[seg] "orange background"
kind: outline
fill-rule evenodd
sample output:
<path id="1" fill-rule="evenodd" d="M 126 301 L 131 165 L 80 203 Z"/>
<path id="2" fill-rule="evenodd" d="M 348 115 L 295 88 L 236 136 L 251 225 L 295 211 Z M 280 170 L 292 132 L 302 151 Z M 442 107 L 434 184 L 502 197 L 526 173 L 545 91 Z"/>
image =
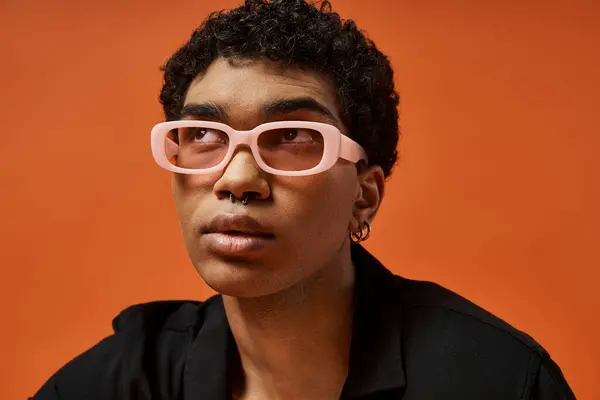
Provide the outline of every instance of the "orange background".
<path id="1" fill-rule="evenodd" d="M 412 278 L 434 280 L 475 301 L 540 341 L 558 362 L 579 399 L 598 399 L 600 336 L 598 286 L 600 259 L 600 126 L 598 109 L 600 88 L 600 1 L 526 2 L 336 0 L 333 5 L 346 17 L 355 19 L 390 57 L 395 66 L 401 95 L 402 161 L 389 182 L 387 195 L 366 247 L 397 273 Z M 171 3 L 160 1 L 15 1 L 1 1 L 0 109 L 2 129 L 0 149 L 0 209 L 2 325 L 0 399 L 21 399 L 32 394 L 59 367 L 109 333 L 111 317 L 130 304 L 164 298 L 206 298 L 210 293 L 187 260 L 170 194 L 170 176 L 153 164 L 149 147 L 149 130 L 162 117 L 157 98 L 162 79 L 158 68 L 212 9 L 238 5 L 237 1 Z"/>

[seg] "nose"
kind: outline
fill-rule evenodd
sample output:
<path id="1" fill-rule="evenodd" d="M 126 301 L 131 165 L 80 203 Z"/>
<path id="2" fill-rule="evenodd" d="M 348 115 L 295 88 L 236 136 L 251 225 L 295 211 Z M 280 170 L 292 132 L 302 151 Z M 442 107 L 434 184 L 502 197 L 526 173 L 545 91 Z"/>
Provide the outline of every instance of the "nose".
<path id="1" fill-rule="evenodd" d="M 248 196 L 252 199 L 262 200 L 267 199 L 270 195 L 270 186 L 266 178 L 268 174 L 258 166 L 250 149 L 245 146 L 240 146 L 236 150 L 231 160 L 224 170 L 222 175 L 215 184 L 213 190 L 218 198 L 227 198 L 231 192 L 238 199 Z"/>

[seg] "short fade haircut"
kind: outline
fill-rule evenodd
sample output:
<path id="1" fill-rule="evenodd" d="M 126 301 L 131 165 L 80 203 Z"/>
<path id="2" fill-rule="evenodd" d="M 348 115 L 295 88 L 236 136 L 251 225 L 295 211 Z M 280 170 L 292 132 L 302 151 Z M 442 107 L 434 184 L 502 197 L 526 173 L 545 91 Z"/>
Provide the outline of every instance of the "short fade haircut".
<path id="1" fill-rule="evenodd" d="M 175 52 L 162 68 L 164 72 L 164 83 L 159 97 L 167 120 L 179 119 L 186 93 L 193 79 L 206 69 L 217 58 L 259 59 L 272 61 L 283 66 L 291 65 L 319 72 L 332 79 L 343 124 L 348 128 L 348 135 L 364 147 L 369 158 L 369 165 L 380 165 L 386 177 L 390 175 L 398 156 L 397 147 L 399 137 L 398 118 L 399 94 L 395 91 L 393 70 L 387 57 L 360 31 L 352 20 L 342 20 L 338 14 L 333 12 L 329 1 L 309 2 L 302 0 L 246 0 L 243 6 L 230 10 L 212 13 L 193 33 L 188 42 Z"/>

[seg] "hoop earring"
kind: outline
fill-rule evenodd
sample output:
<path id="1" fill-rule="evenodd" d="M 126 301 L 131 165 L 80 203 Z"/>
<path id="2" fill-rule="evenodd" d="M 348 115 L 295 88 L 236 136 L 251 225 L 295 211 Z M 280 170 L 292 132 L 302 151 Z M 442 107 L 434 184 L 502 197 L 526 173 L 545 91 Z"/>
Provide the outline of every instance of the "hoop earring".
<path id="1" fill-rule="evenodd" d="M 355 244 L 361 243 L 369 238 L 371 234 L 371 227 L 369 222 L 368 221 L 364 221 L 361 230 L 357 232 L 349 232 L 350 241 Z M 366 232 L 365 230 L 366 227 Z"/>

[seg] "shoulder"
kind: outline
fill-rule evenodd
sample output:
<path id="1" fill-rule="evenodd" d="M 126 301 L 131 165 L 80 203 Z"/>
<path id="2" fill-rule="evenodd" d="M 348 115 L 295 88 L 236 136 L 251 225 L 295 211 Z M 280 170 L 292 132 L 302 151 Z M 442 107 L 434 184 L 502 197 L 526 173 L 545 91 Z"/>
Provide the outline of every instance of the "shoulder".
<path id="1" fill-rule="evenodd" d="M 458 294 L 433 282 L 412 280 L 393 275 L 394 296 L 400 301 L 402 333 L 408 373 L 414 377 L 445 377 L 448 384 L 447 391 L 459 382 L 461 387 L 477 390 L 478 386 L 487 393 L 502 394 L 503 398 L 528 398 L 539 385 L 544 371 L 550 370 L 554 371 L 553 381 L 547 383 L 562 389 L 567 399 L 571 393 L 560 370 L 543 347 L 529 335 Z M 424 378 L 422 385 L 432 385 Z"/>
<path id="2" fill-rule="evenodd" d="M 531 351 L 539 353 L 545 352 L 542 346 L 526 333 L 514 327 L 505 321 L 462 296 L 436 283 L 425 281 L 411 280 L 394 275 L 396 293 L 405 312 L 405 316 L 411 324 L 434 324 L 442 322 L 449 323 L 446 330 L 459 331 L 463 333 L 491 335 L 503 342 L 511 343 L 524 351 Z"/>
<path id="3" fill-rule="evenodd" d="M 70 361 L 50 378 L 33 398 L 34 400 L 57 399 L 67 400 L 85 398 L 89 400 L 111 398 L 128 398 L 122 391 L 133 384 L 139 393 L 151 393 L 151 385 L 158 385 L 162 381 L 177 382 L 183 364 L 182 360 L 195 335 L 202 325 L 205 311 L 215 300 L 211 298 L 205 302 L 185 301 L 160 301 L 134 305 L 123 310 L 114 318 L 112 324 L 114 333 Z M 158 382 L 151 382 L 146 378 L 152 376 Z"/>
<path id="4" fill-rule="evenodd" d="M 202 318 L 202 312 L 211 301 L 210 298 L 207 302 L 170 300 L 166 301 L 157 301 L 139 304 L 131 306 L 123 310 L 113 319 L 112 324 L 114 330 L 116 334 L 134 331 L 141 331 L 151 333 L 158 333 L 164 331 L 185 331 L 198 325 Z"/>

